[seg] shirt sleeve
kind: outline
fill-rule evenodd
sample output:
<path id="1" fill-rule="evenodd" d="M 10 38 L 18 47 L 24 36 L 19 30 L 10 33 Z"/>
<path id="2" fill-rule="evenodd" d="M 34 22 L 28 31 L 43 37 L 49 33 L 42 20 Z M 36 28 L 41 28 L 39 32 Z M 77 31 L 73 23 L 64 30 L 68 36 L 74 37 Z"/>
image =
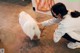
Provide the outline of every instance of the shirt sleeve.
<path id="1" fill-rule="evenodd" d="M 53 37 L 54 42 L 57 43 L 65 33 L 66 29 L 65 29 L 63 24 L 60 24 L 56 30 L 55 31 Z"/>
<path id="2" fill-rule="evenodd" d="M 41 24 L 44 26 L 48 26 L 59 22 L 61 21 L 57 18 L 54 18 L 50 19 L 46 21 L 41 22 Z"/>

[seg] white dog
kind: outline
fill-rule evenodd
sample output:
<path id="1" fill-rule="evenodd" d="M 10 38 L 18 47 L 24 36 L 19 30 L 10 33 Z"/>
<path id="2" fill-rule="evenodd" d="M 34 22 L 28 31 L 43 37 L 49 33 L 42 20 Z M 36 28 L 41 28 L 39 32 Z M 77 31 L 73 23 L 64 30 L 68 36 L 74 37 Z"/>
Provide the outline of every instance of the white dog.
<path id="1" fill-rule="evenodd" d="M 30 37 L 31 41 L 32 40 L 37 38 L 38 39 L 40 39 L 40 37 L 41 31 L 40 31 L 36 21 L 27 13 L 23 11 L 19 14 L 19 22 L 21 26 L 24 33 L 29 37 Z"/>

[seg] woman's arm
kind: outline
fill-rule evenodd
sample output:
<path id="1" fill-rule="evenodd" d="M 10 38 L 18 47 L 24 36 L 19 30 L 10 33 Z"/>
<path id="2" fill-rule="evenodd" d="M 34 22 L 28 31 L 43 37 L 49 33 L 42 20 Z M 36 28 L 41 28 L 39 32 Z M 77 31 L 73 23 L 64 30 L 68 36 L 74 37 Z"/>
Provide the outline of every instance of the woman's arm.
<path id="1" fill-rule="evenodd" d="M 41 22 L 42 27 L 43 26 L 48 26 L 59 22 L 61 21 L 57 18 L 58 19 L 55 18 L 54 18 Z"/>

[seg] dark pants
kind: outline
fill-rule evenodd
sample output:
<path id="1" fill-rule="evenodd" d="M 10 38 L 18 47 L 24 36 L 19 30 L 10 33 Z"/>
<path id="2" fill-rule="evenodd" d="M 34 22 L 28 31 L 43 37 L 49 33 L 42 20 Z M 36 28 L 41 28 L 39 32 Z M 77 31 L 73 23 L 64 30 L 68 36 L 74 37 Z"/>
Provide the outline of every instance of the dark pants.
<path id="1" fill-rule="evenodd" d="M 64 38 L 71 42 L 75 42 L 73 43 L 77 42 L 80 42 L 80 41 L 77 40 L 72 38 L 73 37 L 70 37 L 66 32 L 65 35 L 62 37 Z"/>

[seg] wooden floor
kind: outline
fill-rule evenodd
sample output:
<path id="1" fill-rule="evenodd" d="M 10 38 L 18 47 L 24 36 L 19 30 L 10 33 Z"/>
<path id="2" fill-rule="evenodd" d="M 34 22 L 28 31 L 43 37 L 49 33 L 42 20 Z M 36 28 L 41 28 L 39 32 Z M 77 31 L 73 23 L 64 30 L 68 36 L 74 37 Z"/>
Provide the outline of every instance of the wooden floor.
<path id="1" fill-rule="evenodd" d="M 48 15 L 44 15 L 39 13 L 35 13 L 32 9 L 32 5 L 30 4 L 25 6 L 15 3 L 14 4 L 9 2 L 5 2 L 4 0 L 4 2 L 0 1 L 0 37 L 1 41 L 0 44 L 0 48 L 4 48 L 5 49 L 5 53 L 80 53 L 80 49 L 70 50 L 72 49 L 67 48 L 67 46 L 66 46 L 68 42 L 69 41 L 64 40 L 66 39 L 61 39 L 58 43 L 54 43 L 53 40 L 53 33 L 57 25 L 54 25 L 47 27 L 46 28 L 43 32 L 42 35 L 44 35 L 39 42 L 35 43 L 29 40 L 29 39 L 23 32 L 19 24 L 18 20 L 19 18 L 18 19 L 18 14 L 22 11 L 24 11 L 28 13 L 35 19 L 39 22 L 46 20 L 51 18 L 52 17 Z"/>

